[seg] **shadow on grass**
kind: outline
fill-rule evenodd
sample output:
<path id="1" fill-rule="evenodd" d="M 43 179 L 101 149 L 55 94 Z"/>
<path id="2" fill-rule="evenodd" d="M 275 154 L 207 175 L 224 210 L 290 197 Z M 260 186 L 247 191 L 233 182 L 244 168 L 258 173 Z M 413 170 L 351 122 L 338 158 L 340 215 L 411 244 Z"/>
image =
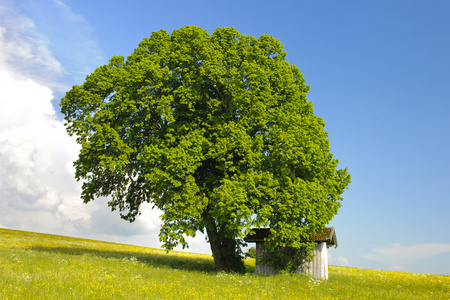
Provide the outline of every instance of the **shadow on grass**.
<path id="1" fill-rule="evenodd" d="M 255 273 L 255 263 L 254 259 L 253 262 L 247 262 L 248 260 L 248 259 L 244 261 L 244 265 L 246 270 L 246 273 Z"/>
<path id="2" fill-rule="evenodd" d="M 36 251 L 62 254 L 77 255 L 93 255 L 106 258 L 127 259 L 139 261 L 150 266 L 162 268 L 168 268 L 182 270 L 208 272 L 215 272 L 214 261 L 210 259 L 194 257 L 178 256 L 173 254 L 137 252 L 120 250 L 101 250 L 79 247 L 57 247 L 33 246 L 27 249 Z"/>

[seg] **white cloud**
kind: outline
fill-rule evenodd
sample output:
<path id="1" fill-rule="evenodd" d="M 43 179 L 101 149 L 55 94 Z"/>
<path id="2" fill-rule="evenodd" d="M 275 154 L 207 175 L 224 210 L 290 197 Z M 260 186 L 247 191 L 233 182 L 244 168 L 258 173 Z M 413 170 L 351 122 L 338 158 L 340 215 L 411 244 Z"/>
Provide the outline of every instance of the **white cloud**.
<path id="1" fill-rule="evenodd" d="M 334 257 L 329 251 L 328 253 L 328 260 L 330 265 L 343 266 L 350 266 L 349 260 L 346 258 L 342 256 Z"/>
<path id="2" fill-rule="evenodd" d="M 75 181 L 67 168 L 67 164 L 74 159 L 79 148 L 74 139 L 68 136 L 61 121 L 57 120 L 51 104 L 52 96 L 51 90 L 29 79 L 24 80 L 15 78 L 4 71 L 0 71 L 0 167 L 2 171 L 0 181 L 0 196 L 3 205 L 2 216 L 2 222 L 9 220 L 8 224 L 20 224 L 19 228 L 36 226 L 37 219 L 32 216 L 31 212 L 37 217 L 40 212 L 52 213 L 54 218 L 41 218 L 42 223 L 54 223 L 57 219 L 61 222 L 70 215 L 64 213 L 63 207 L 67 206 L 71 207 L 70 218 L 78 220 L 90 218 L 88 212 L 77 210 L 80 187 Z M 27 218 L 10 212 L 27 212 Z"/>
<path id="3" fill-rule="evenodd" d="M 20 14 L 18 10 L 13 5 L 0 4 L 0 62 L 2 62 L 2 68 L 6 68 L 9 74 L 17 78 L 30 78 L 42 84 L 49 86 L 59 77 L 64 73 L 63 67 L 53 56 L 47 47 L 48 41 L 37 30 L 32 20 Z"/>
<path id="4" fill-rule="evenodd" d="M 365 258 L 383 263 L 393 270 L 405 271 L 409 265 L 411 265 L 422 259 L 445 253 L 450 253 L 450 244 L 438 243 L 419 244 L 406 246 L 397 243 L 389 245 L 373 248 L 370 253 L 361 256 Z"/>
<path id="5" fill-rule="evenodd" d="M 337 257 L 338 265 L 343 266 L 349 266 L 349 263 L 348 259 L 342 256 L 339 256 Z"/>
<path id="6" fill-rule="evenodd" d="M 48 87 L 59 96 L 66 91 L 74 84 L 80 84 L 86 75 L 94 70 L 98 66 L 107 62 L 99 46 L 89 22 L 85 20 L 83 16 L 72 11 L 70 7 L 60 0 L 41 0 L 38 5 L 34 0 L 22 0 L 19 8 L 18 1 L 4 1 L 0 2 L 0 33 L 3 37 L 0 46 L 0 60 L 6 60 L 10 68 L 9 73 L 22 78 L 29 78 L 38 83 Z M 35 23 L 36 21 L 39 26 L 39 31 Z M 25 12 L 32 17 L 25 16 Z"/>
<path id="7" fill-rule="evenodd" d="M 408 271 L 405 267 L 401 266 L 392 266 L 391 269 L 393 271 L 403 272 L 407 272 Z"/>

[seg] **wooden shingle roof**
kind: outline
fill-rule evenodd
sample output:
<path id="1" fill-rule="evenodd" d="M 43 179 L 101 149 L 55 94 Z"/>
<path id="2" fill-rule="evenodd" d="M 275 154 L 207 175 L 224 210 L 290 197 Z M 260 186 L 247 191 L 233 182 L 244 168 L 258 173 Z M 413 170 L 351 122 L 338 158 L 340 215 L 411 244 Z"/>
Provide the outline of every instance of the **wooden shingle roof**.
<path id="1" fill-rule="evenodd" d="M 337 241 L 334 227 L 326 227 L 321 231 L 317 232 L 317 233 L 310 236 L 310 240 L 317 242 L 326 242 L 328 247 L 332 246 L 337 247 Z"/>
<path id="2" fill-rule="evenodd" d="M 337 241 L 334 227 L 326 227 L 321 231 L 317 232 L 317 233 L 310 236 L 310 240 L 318 243 L 321 242 L 326 242 L 328 247 L 332 246 L 337 247 Z M 270 228 L 255 229 L 257 228 L 253 229 L 252 228 L 253 234 L 248 234 L 244 239 L 244 241 L 249 242 L 263 242 L 265 238 L 270 234 Z"/>

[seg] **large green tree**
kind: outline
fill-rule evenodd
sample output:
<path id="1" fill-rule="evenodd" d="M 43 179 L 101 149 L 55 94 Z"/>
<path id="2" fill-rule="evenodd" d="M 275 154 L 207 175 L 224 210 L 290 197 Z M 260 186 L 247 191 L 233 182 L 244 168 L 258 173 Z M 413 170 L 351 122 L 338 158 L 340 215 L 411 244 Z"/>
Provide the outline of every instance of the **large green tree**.
<path id="1" fill-rule="evenodd" d="M 286 61 L 282 44 L 267 34 L 257 38 L 239 34 L 234 28 L 219 28 L 211 35 L 199 27 L 185 26 L 169 34 L 163 30 L 153 32 L 150 38 L 145 38 L 128 58 L 116 56 L 89 75 L 83 85 L 73 87 L 60 102 L 69 134 L 77 136 L 77 141 L 82 147 L 75 165 L 77 179 L 83 181 L 82 198 L 86 203 L 98 197 L 110 197 L 109 206 L 120 211 L 122 218 L 134 222 L 142 203 L 149 202 L 163 212 L 160 239 L 168 251 L 178 245 L 188 246 L 184 237 L 193 236 L 199 231 L 207 234 L 217 270 L 242 270 L 241 251 L 242 237 L 254 227 L 268 227 L 272 229 L 266 243 L 271 250 L 303 247 L 310 234 L 320 229 L 333 218 L 341 204 L 342 194 L 351 180 L 346 169 L 338 169 L 338 162 L 330 152 L 329 142 L 322 119 L 314 115 L 312 105 L 306 98 L 308 87 L 299 69 Z"/>

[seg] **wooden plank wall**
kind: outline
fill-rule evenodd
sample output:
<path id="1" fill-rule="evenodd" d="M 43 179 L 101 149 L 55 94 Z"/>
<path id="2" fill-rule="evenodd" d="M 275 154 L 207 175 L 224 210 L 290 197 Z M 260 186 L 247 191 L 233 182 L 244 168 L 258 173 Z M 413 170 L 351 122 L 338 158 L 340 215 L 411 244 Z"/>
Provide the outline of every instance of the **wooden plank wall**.
<path id="1" fill-rule="evenodd" d="M 303 273 L 310 275 L 314 278 L 319 279 L 323 279 L 328 280 L 328 263 L 327 246 L 325 241 L 320 243 L 316 244 L 315 248 L 313 252 L 314 258 L 312 262 L 306 263 L 299 267 L 297 271 L 298 274 Z"/>
<path id="2" fill-rule="evenodd" d="M 260 261 L 262 257 L 266 254 L 267 254 L 267 248 L 265 247 L 263 242 L 256 242 L 256 252 L 255 269 L 255 273 L 263 275 L 267 275 L 276 274 L 276 268 L 267 263 L 264 263 Z"/>
<path id="3" fill-rule="evenodd" d="M 314 257 L 313 261 L 305 264 L 299 267 L 296 274 L 304 273 L 310 275 L 314 278 L 319 279 L 328 279 L 328 263 L 327 246 L 325 241 L 320 243 L 316 244 L 314 251 L 313 250 Z M 267 252 L 267 250 L 263 243 L 264 242 L 256 242 L 256 253 L 255 272 L 258 274 L 265 275 L 276 274 L 276 268 L 266 263 L 262 263 L 260 260 Z"/>

